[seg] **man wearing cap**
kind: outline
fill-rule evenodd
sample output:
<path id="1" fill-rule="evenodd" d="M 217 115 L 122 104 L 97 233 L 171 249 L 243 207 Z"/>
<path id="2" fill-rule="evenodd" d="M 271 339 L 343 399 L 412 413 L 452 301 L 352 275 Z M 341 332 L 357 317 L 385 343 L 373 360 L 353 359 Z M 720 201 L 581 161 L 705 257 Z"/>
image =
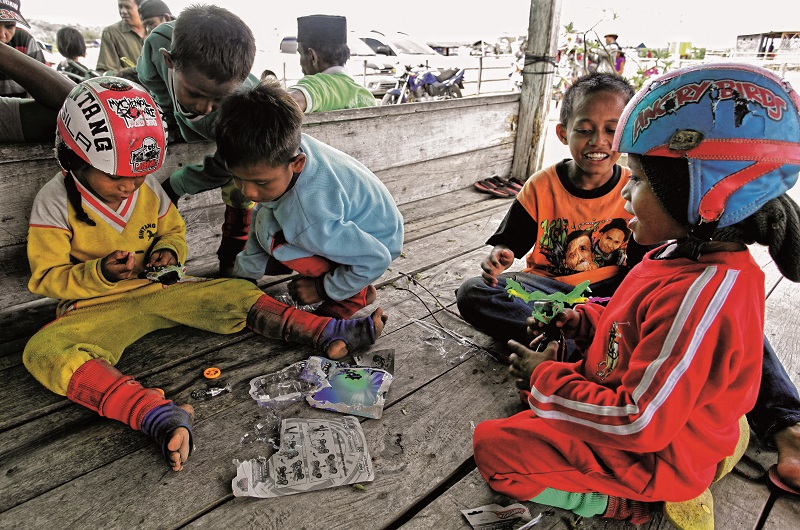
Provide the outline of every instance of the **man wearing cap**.
<path id="1" fill-rule="evenodd" d="M 9 46 L 45 64 L 45 59 L 42 51 L 33 36 L 25 30 L 17 27 L 17 23 L 29 28 L 31 27 L 21 14 L 20 0 L 0 0 L 0 42 Z M 25 89 L 6 75 L 0 72 L 0 96 L 23 98 L 28 96 Z"/>
<path id="2" fill-rule="evenodd" d="M 609 33 L 604 35 L 605 43 L 605 49 L 598 52 L 600 59 L 600 63 L 598 66 L 598 71 L 606 73 L 618 73 L 616 65 L 618 57 L 621 51 L 621 48 L 617 42 L 618 35 L 615 33 Z"/>
<path id="3" fill-rule="evenodd" d="M 147 35 L 162 23 L 175 20 L 168 6 L 161 0 L 142 0 L 139 6 L 139 12 L 140 18 L 145 28 Z"/>
<path id="4" fill-rule="evenodd" d="M 143 40 L 145 36 L 145 29 L 139 14 L 138 5 L 141 0 L 118 0 L 118 8 L 121 20 L 105 28 L 102 33 L 99 55 L 96 70 L 107 75 L 114 75 L 120 70 L 131 67 L 135 67 L 143 46 Z"/>
<path id="5" fill-rule="evenodd" d="M 289 92 L 305 113 L 375 106 L 375 98 L 367 89 L 360 85 L 352 78 L 344 67 L 345 62 L 349 59 L 350 53 L 347 43 L 347 33 L 346 18 L 341 16 L 314 15 L 298 17 L 298 30 L 297 37 L 301 68 L 304 75 L 296 84 L 288 88 Z"/>

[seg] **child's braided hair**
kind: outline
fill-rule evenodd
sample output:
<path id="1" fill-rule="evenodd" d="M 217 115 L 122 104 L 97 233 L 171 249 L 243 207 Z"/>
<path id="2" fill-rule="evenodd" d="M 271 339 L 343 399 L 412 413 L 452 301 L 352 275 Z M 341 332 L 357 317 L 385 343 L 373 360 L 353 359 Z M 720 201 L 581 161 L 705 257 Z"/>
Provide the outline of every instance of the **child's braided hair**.
<path id="1" fill-rule="evenodd" d="M 74 173 L 83 171 L 90 165 L 70 149 L 63 140 L 57 131 L 55 149 L 56 153 L 56 157 L 60 165 L 65 171 L 65 178 L 64 182 L 68 200 L 75 210 L 77 219 L 91 226 L 96 226 L 96 222 L 90 218 L 83 208 L 81 196 L 74 181 Z"/>

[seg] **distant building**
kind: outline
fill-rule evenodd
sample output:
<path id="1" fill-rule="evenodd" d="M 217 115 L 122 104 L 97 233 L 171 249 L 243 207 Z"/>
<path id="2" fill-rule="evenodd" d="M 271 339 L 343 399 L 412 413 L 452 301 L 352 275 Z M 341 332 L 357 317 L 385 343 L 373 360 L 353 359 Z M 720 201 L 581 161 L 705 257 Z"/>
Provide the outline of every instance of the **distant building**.
<path id="1" fill-rule="evenodd" d="M 736 53 L 751 53 L 763 58 L 772 58 L 779 55 L 800 54 L 800 31 L 774 31 L 769 32 L 737 36 L 736 49 Z"/>

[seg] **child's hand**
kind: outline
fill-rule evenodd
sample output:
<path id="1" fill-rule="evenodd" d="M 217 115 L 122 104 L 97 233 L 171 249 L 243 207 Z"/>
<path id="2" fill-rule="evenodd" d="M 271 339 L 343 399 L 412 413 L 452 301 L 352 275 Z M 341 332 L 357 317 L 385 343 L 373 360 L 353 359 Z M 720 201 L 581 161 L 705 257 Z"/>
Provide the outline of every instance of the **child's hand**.
<path id="1" fill-rule="evenodd" d="M 497 275 L 503 272 L 513 264 L 514 260 L 514 254 L 509 248 L 502 245 L 497 245 L 492 250 L 487 258 L 480 264 L 483 271 L 482 277 L 487 285 L 493 287 L 497 285 Z"/>
<path id="2" fill-rule="evenodd" d="M 521 390 L 530 390 L 530 383 L 531 375 L 535 368 L 544 361 L 556 359 L 559 346 L 557 342 L 554 341 L 549 344 L 545 350 L 537 352 L 513 340 L 509 340 L 507 344 L 513 353 L 509 357 L 509 372 L 511 376 L 515 378 L 515 384 Z"/>
<path id="3" fill-rule="evenodd" d="M 300 305 L 310 305 L 322 301 L 322 299 L 318 293 L 316 287 L 316 281 L 312 278 L 301 277 L 290 281 L 288 285 L 288 291 L 293 300 Z"/>
<path id="4" fill-rule="evenodd" d="M 575 338 L 575 335 L 580 326 L 581 318 L 581 313 L 569 308 L 565 308 L 554 317 L 551 321 L 556 327 L 561 329 L 565 337 L 571 339 Z M 534 317 L 529 317 L 526 321 L 528 334 L 535 337 L 531 343 L 531 347 L 538 343 L 543 330 L 546 325 L 538 320 Z"/>
<path id="5" fill-rule="evenodd" d="M 177 265 L 178 262 L 176 254 L 170 249 L 160 249 L 150 254 L 146 267 L 155 267 Z"/>
<path id="6" fill-rule="evenodd" d="M 131 252 L 116 250 L 101 260 L 101 271 L 106 280 L 110 282 L 117 282 L 132 277 L 135 264 L 135 254 Z"/>

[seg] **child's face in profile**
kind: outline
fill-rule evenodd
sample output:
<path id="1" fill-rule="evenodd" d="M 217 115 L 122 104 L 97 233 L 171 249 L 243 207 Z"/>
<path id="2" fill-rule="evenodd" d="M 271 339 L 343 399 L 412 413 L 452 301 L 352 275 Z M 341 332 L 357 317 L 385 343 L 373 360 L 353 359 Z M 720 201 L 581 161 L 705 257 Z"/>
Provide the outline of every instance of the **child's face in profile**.
<path id="1" fill-rule="evenodd" d="M 197 115 L 206 115 L 216 110 L 223 99 L 241 85 L 242 80 L 233 80 L 223 83 L 212 80 L 195 68 L 190 66 L 180 69 L 173 68 L 171 60 L 166 61 L 168 66 L 173 69 L 173 78 L 176 101 L 186 110 Z"/>
<path id="2" fill-rule="evenodd" d="M 104 172 L 89 165 L 87 168 L 77 174 L 80 181 L 92 191 L 105 204 L 113 209 L 118 208 L 121 203 L 135 192 L 144 182 L 146 176 L 128 177 L 118 177 Z"/>
<path id="3" fill-rule="evenodd" d="M 621 155 L 611 150 L 617 123 L 627 102 L 625 96 L 618 92 L 605 90 L 590 94 L 579 94 L 574 101 L 573 110 L 567 124 L 558 124 L 556 130 L 559 137 L 564 144 L 568 145 L 572 159 L 583 174 L 599 184 L 602 184 L 613 176 L 613 167 Z"/>
<path id="4" fill-rule="evenodd" d="M 299 154 L 287 165 L 271 166 L 261 162 L 251 166 L 233 166 L 228 169 L 233 175 L 235 185 L 243 194 L 246 198 L 254 202 L 271 202 L 281 197 L 287 190 L 292 180 L 293 175 L 302 171 L 306 160 L 304 154 Z"/>
<path id="5" fill-rule="evenodd" d="M 624 207 L 626 211 L 635 216 L 627 223 L 636 241 L 643 245 L 651 245 L 660 243 L 668 240 L 679 239 L 686 236 L 687 230 L 669 215 L 659 201 L 652 189 L 640 163 L 639 156 L 630 154 L 628 158 L 628 164 L 632 172 L 629 180 L 622 191 L 622 197 L 627 201 Z"/>

